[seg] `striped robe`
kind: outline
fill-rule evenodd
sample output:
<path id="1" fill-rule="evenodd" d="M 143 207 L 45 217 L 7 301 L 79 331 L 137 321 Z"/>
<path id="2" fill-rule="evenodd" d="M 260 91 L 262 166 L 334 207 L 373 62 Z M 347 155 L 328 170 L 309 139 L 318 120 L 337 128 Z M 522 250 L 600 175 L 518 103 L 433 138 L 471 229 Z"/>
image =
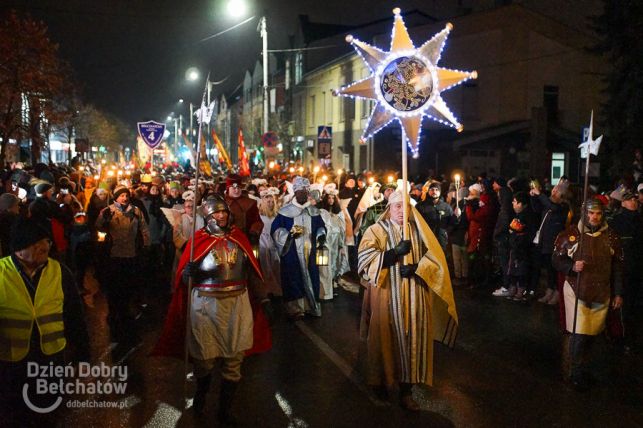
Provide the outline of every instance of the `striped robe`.
<path id="1" fill-rule="evenodd" d="M 412 249 L 407 264 L 418 263 L 416 275 L 409 279 L 403 279 L 400 275 L 400 262 L 388 268 L 382 267 L 384 252 L 394 247 L 402 238 L 402 228 L 387 218 L 386 212 L 378 222 L 366 230 L 359 247 L 359 273 L 368 283 L 364 298 L 361 325 L 361 337 L 367 341 L 368 359 L 367 383 L 374 385 L 382 384 L 391 385 L 396 382 L 433 384 L 433 339 L 453 347 L 457 331 L 457 315 L 445 256 L 437 240 L 417 211 L 413 208 L 409 224 Z"/>

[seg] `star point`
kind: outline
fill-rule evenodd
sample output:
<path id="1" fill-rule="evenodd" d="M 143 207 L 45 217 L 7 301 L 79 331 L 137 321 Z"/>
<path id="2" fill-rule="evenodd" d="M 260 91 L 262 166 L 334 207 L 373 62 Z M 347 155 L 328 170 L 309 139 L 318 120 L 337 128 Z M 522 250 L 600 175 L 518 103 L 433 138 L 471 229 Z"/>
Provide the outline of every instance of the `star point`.
<path id="1" fill-rule="evenodd" d="M 399 120 L 405 138 L 413 153 L 417 154 L 420 139 L 422 119 L 426 117 L 451 127 L 461 132 L 463 127 L 439 94 L 470 79 L 477 79 L 478 75 L 477 71 L 463 71 L 449 69 L 437 66 L 448 36 L 453 27 L 452 23 L 447 23 L 444 29 L 436 34 L 419 48 L 415 48 L 402 17 L 400 8 L 395 8 L 390 50 L 386 52 L 376 47 L 361 41 L 351 35 L 346 36 L 346 41 L 352 44 L 356 51 L 371 71 L 371 75 L 364 79 L 353 83 L 334 92 L 335 95 L 365 98 L 377 101 L 362 137 L 371 137 L 395 119 Z"/>

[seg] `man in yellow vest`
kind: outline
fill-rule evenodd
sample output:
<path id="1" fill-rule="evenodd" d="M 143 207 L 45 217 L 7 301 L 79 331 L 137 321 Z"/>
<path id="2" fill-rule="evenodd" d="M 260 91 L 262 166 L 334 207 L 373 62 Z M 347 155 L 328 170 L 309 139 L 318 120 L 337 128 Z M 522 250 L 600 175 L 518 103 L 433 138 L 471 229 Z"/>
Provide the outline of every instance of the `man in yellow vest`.
<path id="1" fill-rule="evenodd" d="M 23 386 L 29 382 L 31 391 L 36 378 L 28 376 L 27 368 L 34 363 L 43 366 L 51 364 L 62 365 L 70 361 L 89 361 L 89 340 L 85 323 L 82 303 L 75 285 L 74 277 L 67 267 L 48 257 L 52 242 L 47 231 L 33 221 L 20 216 L 12 227 L 11 236 L 11 255 L 0 259 L 0 380 L 0 415 L 14 417 L 17 424 L 25 417 L 32 417 L 37 415 L 26 408 L 22 395 Z"/>

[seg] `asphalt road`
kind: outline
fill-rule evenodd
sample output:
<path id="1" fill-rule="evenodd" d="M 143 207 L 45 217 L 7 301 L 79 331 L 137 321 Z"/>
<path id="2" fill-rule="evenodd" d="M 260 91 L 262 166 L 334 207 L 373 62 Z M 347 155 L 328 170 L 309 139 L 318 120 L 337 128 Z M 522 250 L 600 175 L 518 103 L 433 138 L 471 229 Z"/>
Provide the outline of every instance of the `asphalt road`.
<path id="1" fill-rule="evenodd" d="M 394 397 L 389 403 L 377 400 L 363 382 L 363 347 L 358 336 L 360 300 L 358 295 L 340 288 L 335 300 L 323 304 L 323 318 L 289 322 L 281 313 L 273 328 L 274 347 L 270 352 L 249 358 L 244 363 L 242 380 L 233 409 L 243 426 L 254 427 L 600 427 L 643 427 L 643 362 L 640 355 L 622 355 L 601 336 L 594 347 L 596 385 L 587 393 L 574 392 L 562 382 L 559 369 L 560 339 L 555 308 L 534 302 L 526 304 L 491 297 L 489 293 L 456 288 L 456 301 L 460 318 L 459 336 L 454 350 L 436 344 L 434 387 L 415 387 L 414 394 L 424 410 L 415 414 L 403 411 Z M 143 342 L 139 347 L 113 352 L 106 323 L 106 302 L 97 289 L 87 313 L 94 359 L 109 365 L 127 366 L 128 373 L 126 394 L 95 395 L 88 398 L 101 403 L 108 401 L 119 408 L 65 408 L 56 413 L 55 426 L 123 427 L 171 427 L 214 426 L 219 382 L 215 381 L 208 398 L 206 423 L 199 425 L 183 397 L 183 363 L 177 360 L 148 357 L 158 337 L 169 296 L 155 291 L 148 293 L 148 305 L 140 319 Z M 189 395 L 193 395 L 194 383 L 188 382 Z"/>

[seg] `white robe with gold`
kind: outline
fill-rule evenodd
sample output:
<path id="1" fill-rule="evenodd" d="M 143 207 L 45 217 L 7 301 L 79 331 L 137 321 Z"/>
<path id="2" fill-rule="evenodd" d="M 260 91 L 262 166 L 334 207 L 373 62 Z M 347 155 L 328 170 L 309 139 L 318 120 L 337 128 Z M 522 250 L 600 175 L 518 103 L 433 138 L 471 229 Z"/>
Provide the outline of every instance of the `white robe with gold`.
<path id="1" fill-rule="evenodd" d="M 367 383 L 375 385 L 380 384 L 391 385 L 396 382 L 433 384 L 433 339 L 453 346 L 457 332 L 457 314 L 445 256 L 437 240 L 417 211 L 413 207 L 410 218 L 410 238 L 412 242 L 412 249 L 405 264 L 418 264 L 416 275 L 409 279 L 403 279 L 400 274 L 400 262 L 388 268 L 382 266 L 385 252 L 395 247 L 402 239 L 402 228 L 389 219 L 386 212 L 378 222 L 367 229 L 359 247 L 359 273 L 368 284 L 364 298 L 361 329 L 362 338 L 367 341 L 368 357 Z"/>

